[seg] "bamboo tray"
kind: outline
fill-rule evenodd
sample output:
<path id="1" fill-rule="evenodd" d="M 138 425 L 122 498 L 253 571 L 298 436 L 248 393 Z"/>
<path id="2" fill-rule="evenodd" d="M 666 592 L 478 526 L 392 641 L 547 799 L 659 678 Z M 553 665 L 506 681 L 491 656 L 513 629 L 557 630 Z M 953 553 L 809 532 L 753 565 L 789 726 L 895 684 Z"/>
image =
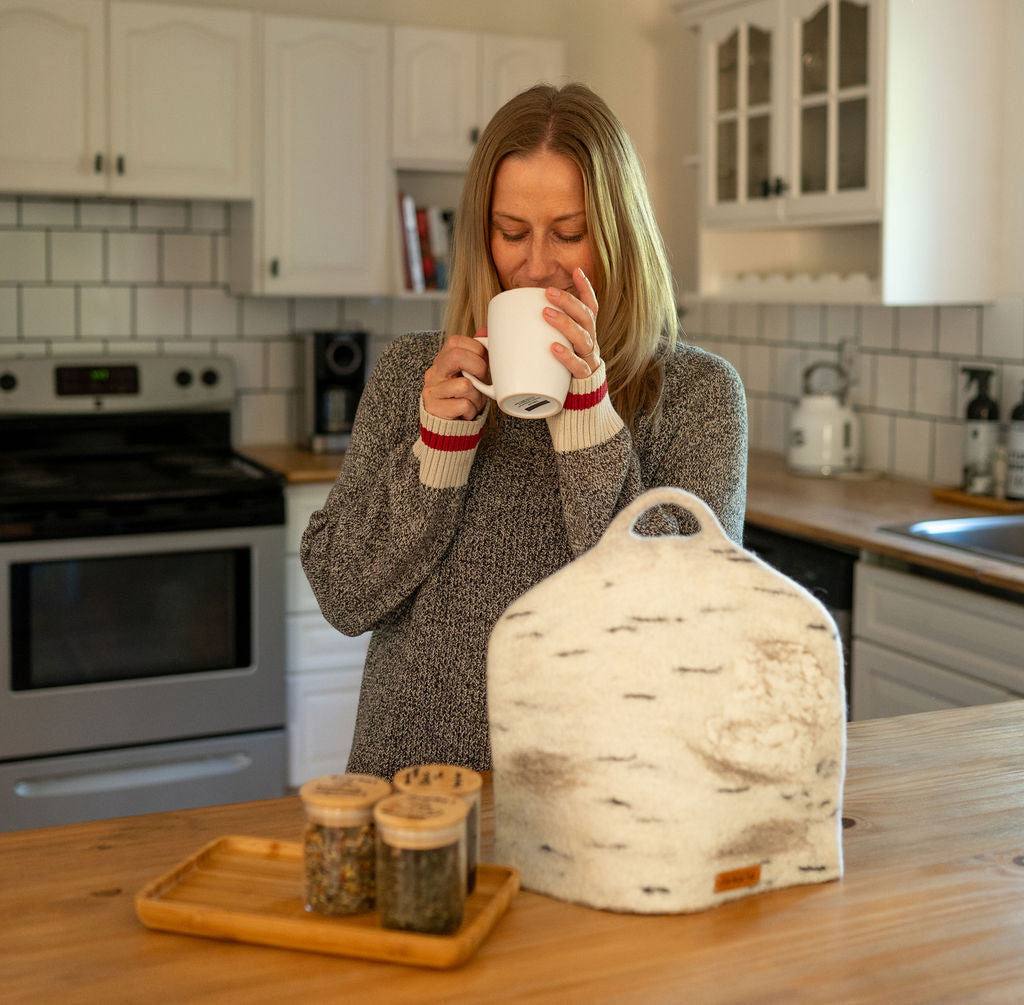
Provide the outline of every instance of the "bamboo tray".
<path id="1" fill-rule="evenodd" d="M 467 899 L 463 924 L 453 936 L 441 936 L 382 929 L 377 913 L 348 917 L 327 917 L 307 912 L 303 905 L 303 851 L 300 843 L 228 835 L 215 840 L 140 891 L 135 898 L 136 914 L 145 925 L 154 929 L 234 941 L 444 969 L 460 966 L 472 957 L 520 888 L 517 869 L 480 863 L 474 893 Z"/>
<path id="2" fill-rule="evenodd" d="M 954 488 L 932 488 L 932 495 L 934 499 L 959 505 L 968 506 L 1002 514 L 1024 513 L 1024 501 L 1003 499 L 986 496 L 975 496 Z"/>

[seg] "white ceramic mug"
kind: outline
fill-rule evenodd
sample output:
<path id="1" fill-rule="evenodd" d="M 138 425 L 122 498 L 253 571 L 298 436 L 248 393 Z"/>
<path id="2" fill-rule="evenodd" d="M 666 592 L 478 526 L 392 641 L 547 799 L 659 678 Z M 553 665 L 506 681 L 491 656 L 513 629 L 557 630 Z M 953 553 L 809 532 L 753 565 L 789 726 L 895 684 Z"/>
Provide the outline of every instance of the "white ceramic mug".
<path id="1" fill-rule="evenodd" d="M 486 384 L 464 371 L 476 388 L 493 399 L 506 414 L 522 418 L 546 418 L 556 414 L 562 409 L 571 379 L 570 371 L 552 354 L 551 343 L 557 341 L 571 348 L 569 341 L 545 320 L 542 311 L 550 305 L 543 288 L 517 288 L 497 294 L 488 304 L 487 335 L 480 339 L 487 348 L 492 384 Z"/>

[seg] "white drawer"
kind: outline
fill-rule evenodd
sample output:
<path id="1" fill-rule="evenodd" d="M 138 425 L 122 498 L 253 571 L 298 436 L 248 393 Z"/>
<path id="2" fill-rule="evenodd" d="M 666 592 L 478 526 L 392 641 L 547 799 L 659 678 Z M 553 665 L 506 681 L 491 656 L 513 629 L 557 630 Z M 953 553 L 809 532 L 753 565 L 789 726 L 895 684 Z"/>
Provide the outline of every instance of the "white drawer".
<path id="1" fill-rule="evenodd" d="M 295 555 L 288 555 L 285 560 L 285 596 L 286 612 L 291 613 L 315 613 L 319 615 L 319 606 L 302 568 L 300 558 Z"/>
<path id="2" fill-rule="evenodd" d="M 912 658 L 936 664 L 1024 695 L 1024 606 L 902 572 L 858 562 L 855 574 L 854 636 L 892 648 Z"/>
<path id="3" fill-rule="evenodd" d="M 354 638 L 343 635 L 335 629 L 318 612 L 314 614 L 293 614 L 286 617 L 286 659 L 288 672 L 298 672 L 324 670 L 339 668 L 356 669 L 361 671 L 370 637 L 369 632 Z"/>
<path id="4" fill-rule="evenodd" d="M 356 669 L 287 675 L 288 710 L 289 784 L 297 787 L 308 779 L 326 774 L 345 772 L 351 746 L 356 716 L 362 671 Z"/>
<path id="5" fill-rule="evenodd" d="M 853 649 L 852 716 L 854 720 L 867 719 L 1012 700 L 1018 696 L 1006 690 L 955 672 L 935 666 L 861 639 L 855 639 Z"/>
<path id="6" fill-rule="evenodd" d="M 332 487 L 331 483 L 316 483 L 312 484 L 288 486 L 286 490 L 286 536 L 285 551 L 290 554 L 298 554 L 302 535 L 313 512 L 322 507 Z"/>

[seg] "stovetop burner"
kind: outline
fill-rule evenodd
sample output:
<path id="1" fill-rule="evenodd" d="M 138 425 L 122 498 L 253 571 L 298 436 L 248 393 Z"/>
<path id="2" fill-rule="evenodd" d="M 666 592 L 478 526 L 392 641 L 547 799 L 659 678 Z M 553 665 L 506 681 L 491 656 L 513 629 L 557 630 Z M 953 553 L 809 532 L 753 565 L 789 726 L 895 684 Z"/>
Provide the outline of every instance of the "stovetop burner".
<path id="1" fill-rule="evenodd" d="M 139 458 L 125 457 L 60 457 L 43 460 L 7 458 L 0 461 L 0 498 L 7 504 L 17 501 L 96 501 L 236 492 L 259 486 L 269 478 L 267 470 L 239 455 L 172 454 Z"/>
<path id="2" fill-rule="evenodd" d="M 231 449 L 231 407 L 233 399 L 229 370 L 224 361 L 161 358 L 103 367 L 38 360 L 7 361 L 1 368 L 10 379 L 0 387 L 0 541 L 140 533 L 281 524 L 284 520 L 283 477 Z M 218 379 L 204 384 L 209 373 Z"/>

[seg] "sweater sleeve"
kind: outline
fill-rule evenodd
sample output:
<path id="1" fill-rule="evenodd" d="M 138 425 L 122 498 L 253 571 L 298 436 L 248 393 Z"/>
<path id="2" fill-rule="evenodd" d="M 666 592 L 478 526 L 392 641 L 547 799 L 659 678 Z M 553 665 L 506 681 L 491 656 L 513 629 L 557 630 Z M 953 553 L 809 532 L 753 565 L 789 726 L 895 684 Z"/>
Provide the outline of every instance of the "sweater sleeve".
<path id="1" fill-rule="evenodd" d="M 360 400 L 350 442 L 338 476 L 323 507 L 313 514 L 301 540 L 300 553 L 303 569 L 325 618 L 343 634 L 356 635 L 379 626 L 403 610 L 414 593 L 441 561 L 460 522 L 468 477 L 487 412 L 472 421 L 440 420 L 421 410 L 420 389 L 427 361 L 413 358 L 414 338 L 393 342 L 375 367 Z"/>
<path id="2" fill-rule="evenodd" d="M 548 420 L 559 466 L 560 488 L 567 534 L 575 556 L 595 545 L 616 513 L 653 486 L 670 485 L 686 489 L 708 503 L 731 538 L 741 543 L 746 490 L 747 426 L 745 393 L 737 373 L 727 361 L 687 346 L 687 364 L 681 374 L 673 372 L 665 383 L 661 423 L 656 433 L 648 427 L 636 442 L 615 411 L 606 392 L 604 364 L 586 381 L 573 380 L 567 409 Z M 695 519 L 661 507 L 648 511 L 635 525 L 641 534 L 691 533 L 697 529 Z"/>

